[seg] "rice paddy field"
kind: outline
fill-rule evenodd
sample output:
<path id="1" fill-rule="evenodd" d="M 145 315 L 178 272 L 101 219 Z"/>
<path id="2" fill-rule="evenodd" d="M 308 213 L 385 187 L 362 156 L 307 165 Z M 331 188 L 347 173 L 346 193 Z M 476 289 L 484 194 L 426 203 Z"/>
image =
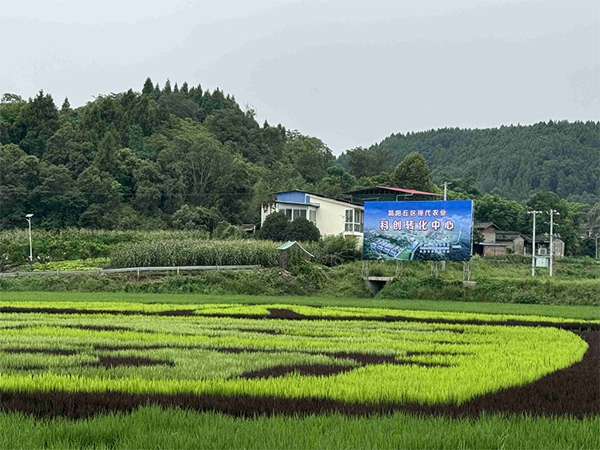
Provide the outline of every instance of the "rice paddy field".
<path id="1" fill-rule="evenodd" d="M 69 293 L 0 293 L 0 447 L 5 448 L 490 448 L 599 448 L 600 442 L 600 319 L 597 307 L 554 307 L 550 306 L 299 298 L 234 297 Z"/>

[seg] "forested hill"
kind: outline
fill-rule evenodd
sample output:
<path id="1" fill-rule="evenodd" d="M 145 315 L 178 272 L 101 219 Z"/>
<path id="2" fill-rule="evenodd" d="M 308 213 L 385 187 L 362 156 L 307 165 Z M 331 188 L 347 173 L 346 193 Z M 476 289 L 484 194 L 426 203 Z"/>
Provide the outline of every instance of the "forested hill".
<path id="1" fill-rule="evenodd" d="M 257 222 L 260 218 L 260 205 L 280 190 L 312 186 L 324 177 L 333 158 L 330 149 L 318 139 L 287 130 L 282 125 L 258 124 L 253 110 L 241 109 L 234 97 L 218 89 L 212 91 L 185 83 L 172 85 L 169 80 L 161 87 L 148 77 L 140 92 L 131 89 L 126 92 L 100 96 L 82 107 L 73 109 L 66 98 L 59 108 L 51 95 L 42 91 L 26 101 L 16 94 L 4 94 L 0 103 L 0 229 L 22 227 L 25 214 L 33 213 L 37 227 L 58 228 L 73 226 L 114 229 L 204 228 L 212 231 L 222 220 L 233 224 Z"/>
<path id="2" fill-rule="evenodd" d="M 477 199 L 478 220 L 504 222 L 512 229 L 528 229 L 523 201 L 530 198 L 528 207 L 538 205 L 530 194 L 555 194 L 550 206 L 558 208 L 565 199 L 589 204 L 598 203 L 600 183 L 600 124 L 559 122 L 484 130 L 447 129 L 391 136 L 370 149 L 350 149 L 337 160 L 322 140 L 285 129 L 283 125 L 258 124 L 253 110 L 240 108 L 234 97 L 218 89 L 211 91 L 195 86 L 167 82 L 161 87 L 149 78 L 136 90 L 100 96 L 83 106 L 73 109 L 66 98 L 59 107 L 50 94 L 42 92 L 26 100 L 14 94 L 4 94 L 0 102 L 0 229 L 23 227 L 25 214 L 34 214 L 35 227 L 54 229 L 77 227 L 115 229 L 203 229 L 210 233 L 229 224 L 259 223 L 262 203 L 274 199 L 274 192 L 290 189 L 302 189 L 342 199 L 347 191 L 367 186 L 382 185 L 428 190 L 436 190 L 423 155 L 433 170 L 434 181 L 454 181 L 450 195 Z M 572 236 L 586 205 L 573 205 Z M 503 211 L 508 209 L 518 213 L 509 221 L 484 211 Z M 507 202 L 503 196 L 522 202 Z M 501 196 L 481 196 L 482 192 Z M 591 216 L 597 223 L 597 212 Z"/>
<path id="3" fill-rule="evenodd" d="M 490 193 L 520 201 L 527 199 L 534 191 L 551 191 L 568 200 L 590 203 L 598 201 L 600 188 L 600 122 L 554 122 L 550 121 L 528 126 L 506 126 L 488 129 L 468 129 L 448 128 L 423 132 L 392 135 L 370 148 L 371 152 L 389 151 L 390 167 L 395 166 L 413 151 L 423 155 L 432 171 L 435 180 L 441 182 L 445 179 L 455 179 L 470 174 L 475 178 L 477 186 L 483 193 Z M 343 166 L 350 168 L 348 155 L 344 154 L 339 159 Z"/>

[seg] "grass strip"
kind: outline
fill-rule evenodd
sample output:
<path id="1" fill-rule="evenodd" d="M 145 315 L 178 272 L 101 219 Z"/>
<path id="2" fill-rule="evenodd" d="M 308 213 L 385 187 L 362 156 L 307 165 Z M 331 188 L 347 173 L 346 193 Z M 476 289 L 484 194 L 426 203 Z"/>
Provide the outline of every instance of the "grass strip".
<path id="1" fill-rule="evenodd" d="M 111 414 L 84 420 L 72 421 L 61 418 L 40 421 L 18 414 L 0 413 L 0 440 L 5 450 L 17 450 L 37 448 L 59 449 L 129 449 L 133 448 L 156 449 L 249 449 L 395 449 L 399 450 L 442 449 L 543 449 L 554 450 L 597 449 L 600 443 L 600 416 L 584 419 L 535 417 L 508 415 L 493 415 L 472 419 L 454 419 L 442 417 L 419 417 L 398 413 L 388 416 L 360 417 L 347 417 L 339 414 L 302 417 L 274 417 L 240 418 L 210 412 L 200 413 L 175 409 L 164 410 L 157 407 L 145 407 L 128 414 Z"/>
<path id="2" fill-rule="evenodd" d="M 394 299 L 355 299 L 285 296 L 285 303 L 292 305 L 403 309 L 408 310 L 484 313 L 491 314 L 532 315 L 589 320 L 600 320 L 600 309 L 596 306 L 574 306 L 494 303 L 447 301 L 414 300 Z M 117 302 L 150 303 L 183 304 L 209 304 L 213 303 L 222 304 L 228 303 L 243 304 L 261 304 L 270 305 L 282 303 L 283 297 L 228 295 L 150 294 L 125 293 L 117 292 L 0 292 L 0 304 L 16 302 Z"/>

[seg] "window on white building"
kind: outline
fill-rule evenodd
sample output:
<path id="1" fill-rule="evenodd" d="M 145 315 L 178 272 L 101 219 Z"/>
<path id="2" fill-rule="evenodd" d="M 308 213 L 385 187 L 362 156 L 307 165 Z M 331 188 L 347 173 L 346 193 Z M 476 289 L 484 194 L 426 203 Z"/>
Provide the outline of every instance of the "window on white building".
<path id="1" fill-rule="evenodd" d="M 352 231 L 357 232 L 363 232 L 364 220 L 364 212 L 360 210 L 349 209 L 345 211 L 345 231 L 352 232 Z"/>
<path id="2" fill-rule="evenodd" d="M 302 209 L 282 208 L 278 211 L 285 214 L 287 219 L 291 221 L 299 217 L 301 217 L 307 219 L 307 209 Z M 312 211 L 311 212 L 311 218 L 314 213 L 316 216 L 316 212 Z M 314 223 L 317 220 L 313 220 Z"/>
<path id="3" fill-rule="evenodd" d="M 293 212 L 293 220 L 297 219 L 299 217 L 306 219 L 307 215 L 307 211 L 304 209 L 294 209 Z"/>

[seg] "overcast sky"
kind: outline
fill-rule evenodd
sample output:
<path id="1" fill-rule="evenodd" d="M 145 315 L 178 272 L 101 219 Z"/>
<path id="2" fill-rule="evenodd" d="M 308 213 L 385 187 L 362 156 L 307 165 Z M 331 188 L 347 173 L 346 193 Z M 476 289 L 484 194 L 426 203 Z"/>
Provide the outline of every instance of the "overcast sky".
<path id="1" fill-rule="evenodd" d="M 98 95 L 130 89 L 140 91 L 147 76 L 162 86 L 166 80 L 214 89 L 218 87 L 235 96 L 240 106 L 254 108 L 260 122 L 277 123 L 323 140 L 337 154 L 349 148 L 372 145 L 390 134 L 444 127 L 478 128 L 552 120 L 600 120 L 600 1 L 414 1 L 184 1 L 0 0 L 0 91 L 32 97 L 41 89 L 53 95 L 58 107 L 67 96 L 73 106 L 81 106 Z"/>

